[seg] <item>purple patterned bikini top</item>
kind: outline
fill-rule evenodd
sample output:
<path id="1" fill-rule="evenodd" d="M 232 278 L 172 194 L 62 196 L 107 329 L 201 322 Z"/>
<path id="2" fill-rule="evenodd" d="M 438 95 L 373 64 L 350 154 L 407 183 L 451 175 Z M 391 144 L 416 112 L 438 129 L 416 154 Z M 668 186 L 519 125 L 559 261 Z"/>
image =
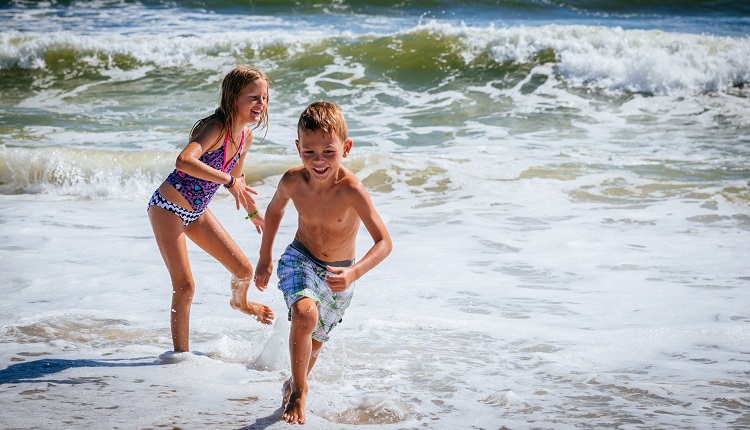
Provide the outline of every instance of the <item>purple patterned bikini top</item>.
<path id="1" fill-rule="evenodd" d="M 198 212 L 204 210 L 210 202 L 221 184 L 197 178 L 179 170 L 175 169 L 165 180 L 175 187 L 180 193 L 190 204 L 194 211 Z M 245 141 L 245 134 L 243 129 L 241 140 L 238 151 L 234 157 L 228 160 L 227 157 L 227 144 L 229 140 L 228 132 L 221 147 L 215 150 L 203 153 L 199 159 L 202 162 L 213 168 L 226 172 L 230 172 L 239 159 L 243 149 Z"/>

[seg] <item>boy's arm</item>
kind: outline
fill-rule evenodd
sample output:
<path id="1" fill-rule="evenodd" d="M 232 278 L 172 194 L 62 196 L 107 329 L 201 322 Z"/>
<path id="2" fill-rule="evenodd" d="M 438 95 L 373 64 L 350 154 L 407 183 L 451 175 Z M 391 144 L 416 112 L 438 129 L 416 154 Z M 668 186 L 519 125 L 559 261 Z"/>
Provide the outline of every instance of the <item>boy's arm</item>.
<path id="1" fill-rule="evenodd" d="M 327 270 L 333 274 L 326 277 L 326 281 L 333 292 L 342 292 L 350 285 L 385 259 L 390 253 L 392 249 L 392 241 L 383 221 L 374 207 L 370 197 L 363 184 L 359 183 L 353 190 L 352 203 L 358 215 L 372 237 L 374 244 L 363 257 L 350 267 L 338 267 L 328 266 Z"/>
<path id="2" fill-rule="evenodd" d="M 256 266 L 255 282 L 256 286 L 260 291 L 265 291 L 273 269 L 272 256 L 273 243 L 285 211 L 286 206 L 290 198 L 287 191 L 288 171 L 282 178 L 272 199 L 267 208 L 265 218 L 265 224 L 263 232 L 258 262 Z"/>

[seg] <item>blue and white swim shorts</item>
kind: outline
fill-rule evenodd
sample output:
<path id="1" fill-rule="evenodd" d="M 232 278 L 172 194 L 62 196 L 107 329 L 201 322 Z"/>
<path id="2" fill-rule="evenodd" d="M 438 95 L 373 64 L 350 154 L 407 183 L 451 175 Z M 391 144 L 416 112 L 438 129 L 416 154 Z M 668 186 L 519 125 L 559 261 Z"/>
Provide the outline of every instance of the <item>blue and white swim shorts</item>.
<path id="1" fill-rule="evenodd" d="M 346 267 L 353 265 L 354 260 L 335 262 L 325 262 L 314 257 L 305 246 L 296 240 L 288 246 L 278 262 L 277 274 L 279 279 L 278 288 L 283 292 L 285 301 L 289 310 L 289 317 L 291 321 L 291 306 L 300 299 L 307 297 L 312 299 L 317 303 L 319 319 L 318 324 L 312 334 L 312 338 L 320 342 L 325 342 L 329 340 L 329 334 L 334 327 L 342 321 L 344 313 L 351 301 L 353 294 L 353 284 L 343 292 L 333 293 L 325 281 L 325 277 L 330 273 L 326 270 L 325 265 L 333 266 Z"/>

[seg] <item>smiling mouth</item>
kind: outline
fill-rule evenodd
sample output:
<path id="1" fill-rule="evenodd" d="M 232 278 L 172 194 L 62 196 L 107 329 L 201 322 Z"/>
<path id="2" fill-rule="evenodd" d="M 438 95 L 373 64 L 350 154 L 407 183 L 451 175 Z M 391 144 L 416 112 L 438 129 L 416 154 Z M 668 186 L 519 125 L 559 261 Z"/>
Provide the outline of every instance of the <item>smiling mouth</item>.
<path id="1" fill-rule="evenodd" d="M 325 167 L 321 168 L 313 168 L 314 171 L 319 174 L 323 174 L 327 172 L 329 168 L 330 167 Z"/>

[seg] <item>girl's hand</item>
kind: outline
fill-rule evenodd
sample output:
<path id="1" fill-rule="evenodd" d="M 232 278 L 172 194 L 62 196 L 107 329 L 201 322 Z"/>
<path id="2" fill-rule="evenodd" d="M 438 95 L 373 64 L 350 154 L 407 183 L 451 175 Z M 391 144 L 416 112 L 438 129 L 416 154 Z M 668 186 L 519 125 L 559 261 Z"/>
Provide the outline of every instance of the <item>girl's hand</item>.
<path id="1" fill-rule="evenodd" d="M 248 215 L 249 219 L 252 221 L 255 226 L 258 233 L 260 234 L 262 233 L 265 222 L 264 216 L 259 211 L 256 213 L 251 217 Z M 256 211 L 251 212 L 252 213 Z"/>
<path id="2" fill-rule="evenodd" d="M 250 206 L 256 204 L 253 195 L 257 195 L 257 192 L 248 186 L 245 181 L 245 176 L 243 173 L 236 181 L 235 185 L 228 189 L 230 193 L 235 197 L 237 210 L 239 210 L 241 206 L 251 214 Z"/>

